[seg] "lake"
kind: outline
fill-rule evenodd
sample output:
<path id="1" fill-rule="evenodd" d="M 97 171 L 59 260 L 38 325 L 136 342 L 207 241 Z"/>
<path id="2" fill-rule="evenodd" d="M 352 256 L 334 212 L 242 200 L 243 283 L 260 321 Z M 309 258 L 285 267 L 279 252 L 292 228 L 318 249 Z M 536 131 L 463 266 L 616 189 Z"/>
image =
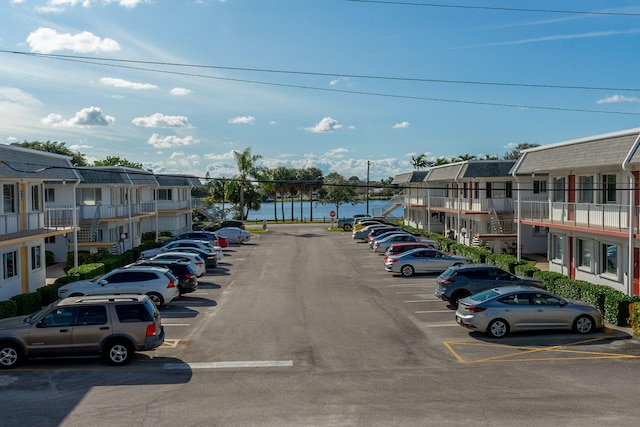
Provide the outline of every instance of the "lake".
<path id="1" fill-rule="evenodd" d="M 247 218 L 248 221 L 274 220 L 274 202 L 263 202 L 260 209 L 256 211 L 250 211 Z M 337 211 L 338 215 L 336 218 L 347 218 L 351 217 L 355 214 L 362 214 L 366 213 L 366 201 L 362 201 L 354 205 L 350 204 L 342 204 Z M 331 220 L 330 211 L 336 211 L 336 205 L 324 204 L 313 202 L 313 220 Z M 387 207 L 391 206 L 391 202 L 387 200 L 369 200 L 369 214 L 374 215 L 380 215 Z M 310 219 L 310 205 L 309 200 L 303 200 L 302 205 L 302 220 L 307 221 Z M 293 204 L 293 218 L 297 221 L 301 220 L 300 202 L 296 200 Z M 284 201 L 284 214 L 285 220 L 291 220 L 291 201 Z M 282 210 L 280 200 L 276 202 L 277 216 L 277 220 L 282 220 Z M 399 207 L 390 214 L 391 217 L 403 217 L 403 208 Z M 226 204 L 227 209 L 230 204 Z"/>

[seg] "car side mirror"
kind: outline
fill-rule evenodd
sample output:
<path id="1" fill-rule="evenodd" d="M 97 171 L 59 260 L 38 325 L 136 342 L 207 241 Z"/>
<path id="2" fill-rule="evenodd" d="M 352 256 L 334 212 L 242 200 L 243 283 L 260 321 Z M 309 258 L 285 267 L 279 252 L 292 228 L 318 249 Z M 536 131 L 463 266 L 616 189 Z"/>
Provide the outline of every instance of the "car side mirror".
<path id="1" fill-rule="evenodd" d="M 108 284 L 108 281 L 104 280 L 102 280 L 98 283 L 102 286 L 104 286 Z"/>

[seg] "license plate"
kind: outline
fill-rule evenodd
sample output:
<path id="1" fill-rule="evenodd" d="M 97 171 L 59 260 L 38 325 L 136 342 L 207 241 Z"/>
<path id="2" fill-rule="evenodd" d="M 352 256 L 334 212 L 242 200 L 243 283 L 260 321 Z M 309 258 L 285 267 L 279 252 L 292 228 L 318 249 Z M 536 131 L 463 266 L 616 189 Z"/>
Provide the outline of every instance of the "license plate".
<path id="1" fill-rule="evenodd" d="M 456 322 L 460 325 L 464 324 L 462 323 L 462 319 L 458 316 L 456 316 Z"/>

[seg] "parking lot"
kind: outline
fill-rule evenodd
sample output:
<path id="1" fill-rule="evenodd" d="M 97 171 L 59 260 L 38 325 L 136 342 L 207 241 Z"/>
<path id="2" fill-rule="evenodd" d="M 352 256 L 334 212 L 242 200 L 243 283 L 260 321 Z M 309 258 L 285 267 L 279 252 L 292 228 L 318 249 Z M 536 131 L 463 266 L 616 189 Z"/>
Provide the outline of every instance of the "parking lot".
<path id="1" fill-rule="evenodd" d="M 257 232 L 248 244 L 230 246 L 218 268 L 201 277 L 199 290 L 161 309 L 166 338 L 162 348 L 138 354 L 127 367 L 111 367 L 96 358 L 32 361 L 0 377 L 0 387 L 10 392 L 0 405 L 7 423 L 34 425 L 84 425 L 90 419 L 105 425 L 144 418 L 147 424 L 226 425 L 411 425 L 449 425 L 474 421 L 474 425 L 511 426 L 516 422 L 532 425 L 636 425 L 637 366 L 640 346 L 627 330 L 615 328 L 585 335 L 564 332 L 516 334 L 497 340 L 456 325 L 453 310 L 433 295 L 436 274 L 398 277 L 384 271 L 381 255 L 373 254 L 366 245 L 353 242 L 350 233 L 330 232 L 322 225 L 280 225 L 263 234 Z"/>

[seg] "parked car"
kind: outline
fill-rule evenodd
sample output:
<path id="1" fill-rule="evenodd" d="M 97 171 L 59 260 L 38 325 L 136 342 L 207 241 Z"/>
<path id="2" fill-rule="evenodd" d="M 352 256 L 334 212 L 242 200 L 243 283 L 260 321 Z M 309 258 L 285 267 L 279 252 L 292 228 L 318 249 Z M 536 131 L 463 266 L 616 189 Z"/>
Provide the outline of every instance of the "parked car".
<path id="1" fill-rule="evenodd" d="M 374 240 L 372 249 L 377 253 L 384 253 L 388 247 L 395 243 L 402 242 L 417 242 L 434 243 L 436 242 L 426 239 L 420 238 L 408 233 L 400 233 L 398 234 L 391 234 L 386 237 L 379 239 Z"/>
<path id="2" fill-rule="evenodd" d="M 202 231 L 188 231 L 190 232 L 185 232 L 178 235 L 176 240 L 203 240 L 208 242 L 215 246 L 219 246 L 219 242 L 217 237 L 214 232 Z"/>
<path id="3" fill-rule="evenodd" d="M 361 240 L 368 241 L 368 236 L 370 232 L 378 228 L 387 228 L 392 226 L 385 224 L 372 224 L 362 228 L 362 229 L 352 231 L 352 238 L 355 240 Z"/>
<path id="4" fill-rule="evenodd" d="M 127 267 L 146 266 L 154 266 L 163 267 L 169 269 L 178 280 L 178 288 L 181 295 L 193 292 L 198 289 L 198 284 L 197 275 L 194 269 L 191 265 L 190 261 L 172 260 L 165 259 L 165 260 L 157 259 L 159 260 L 143 259 L 127 266 Z"/>
<path id="5" fill-rule="evenodd" d="M 441 272 L 452 266 L 457 266 L 470 263 L 471 261 L 468 257 L 450 255 L 444 252 L 434 249 L 428 248 L 424 249 L 416 249 L 388 257 L 385 263 L 385 270 L 394 273 L 399 273 L 406 277 L 411 276 L 416 273 L 420 273 Z"/>
<path id="6" fill-rule="evenodd" d="M 344 218 L 340 219 L 340 217 L 337 221 L 337 228 L 341 228 L 345 231 L 351 231 L 356 220 L 362 218 L 370 218 L 371 216 L 367 214 L 357 214 L 350 218 Z"/>
<path id="7" fill-rule="evenodd" d="M 439 247 L 438 243 L 434 241 L 430 240 L 425 241 L 411 242 L 407 242 L 393 243 L 386 249 L 384 257 L 384 262 L 390 256 L 394 255 L 398 255 L 405 252 L 415 249 L 428 248 L 438 249 Z"/>
<path id="8" fill-rule="evenodd" d="M 123 267 L 115 269 L 105 274 L 89 280 L 82 280 L 66 284 L 58 289 L 58 296 L 61 298 L 90 295 L 146 294 L 157 305 L 168 304 L 179 297 L 179 291 L 177 285 L 178 280 L 168 269 L 159 267 L 139 267 L 132 269 Z"/>
<path id="9" fill-rule="evenodd" d="M 553 329 L 572 329 L 581 334 L 587 334 L 603 327 L 603 316 L 598 308 L 585 302 L 565 299 L 535 287 L 508 286 L 490 289 L 460 300 L 456 313 L 457 323 L 466 328 L 483 332 L 495 338 L 501 338 L 511 332 Z"/>
<path id="10" fill-rule="evenodd" d="M 82 297 L 58 300 L 30 316 L 19 316 L 0 320 L 0 368 L 7 369 L 16 367 L 29 357 L 95 355 L 102 355 L 108 363 L 118 366 L 127 364 L 131 359 L 135 351 L 151 350 L 160 346 L 164 340 L 164 332 L 159 312 L 147 296 L 141 295 Z"/>
<path id="11" fill-rule="evenodd" d="M 400 229 L 398 230 L 394 230 L 385 232 L 369 238 L 369 245 L 371 249 L 373 249 L 375 245 L 375 243 L 386 239 L 390 237 L 390 236 L 399 235 L 413 236 L 412 234 L 405 230 Z"/>
<path id="12" fill-rule="evenodd" d="M 159 248 L 155 248 L 142 251 L 141 256 L 145 258 L 149 258 L 164 252 L 170 252 L 174 251 L 178 248 L 196 248 L 201 250 L 206 253 L 215 254 L 215 248 L 212 244 L 207 241 L 199 240 L 177 240 L 163 246 Z"/>
<path id="13" fill-rule="evenodd" d="M 384 219 L 385 218 L 367 217 L 361 218 L 356 220 L 353 227 L 353 232 L 354 232 L 363 228 L 370 225 L 383 225 L 396 226 L 397 224 Z"/>
<path id="14" fill-rule="evenodd" d="M 520 277 L 503 270 L 496 266 L 484 264 L 468 264 L 466 265 L 449 267 L 436 279 L 437 285 L 434 292 L 435 296 L 451 303 L 452 305 L 457 307 L 459 300 L 476 293 L 497 287 L 508 286 L 534 286 L 538 288 L 545 289 L 544 283 L 540 280 L 529 277 Z"/>
<path id="15" fill-rule="evenodd" d="M 370 231 L 367 236 L 369 238 L 367 239 L 369 243 L 378 236 L 382 234 L 394 231 L 407 232 L 408 234 L 408 231 L 407 231 L 401 227 L 386 226 L 384 227 L 376 228 Z"/>
<path id="16" fill-rule="evenodd" d="M 234 243 L 241 244 L 247 242 L 251 239 L 251 233 L 243 229 L 235 227 L 225 227 L 217 230 L 217 234 L 221 235 L 227 238 L 229 243 Z"/>
<path id="17" fill-rule="evenodd" d="M 150 258 L 140 258 L 140 260 L 138 261 L 147 260 L 155 261 L 160 263 L 173 262 L 189 262 L 194 270 L 197 277 L 203 276 L 206 272 L 206 264 L 203 258 L 198 253 L 179 251 L 175 252 L 167 252 L 159 254 Z"/>
<path id="18" fill-rule="evenodd" d="M 218 263 L 217 253 L 214 247 L 214 251 L 213 253 L 194 247 L 177 247 L 172 250 L 177 253 L 188 254 L 193 254 L 197 255 L 204 261 L 205 265 L 205 271 L 207 270 L 216 268 Z"/>
<path id="19" fill-rule="evenodd" d="M 245 229 L 245 223 L 239 220 L 222 220 L 224 221 L 219 221 L 205 228 L 206 231 L 217 231 L 223 228 L 228 228 L 228 227 Z"/>

